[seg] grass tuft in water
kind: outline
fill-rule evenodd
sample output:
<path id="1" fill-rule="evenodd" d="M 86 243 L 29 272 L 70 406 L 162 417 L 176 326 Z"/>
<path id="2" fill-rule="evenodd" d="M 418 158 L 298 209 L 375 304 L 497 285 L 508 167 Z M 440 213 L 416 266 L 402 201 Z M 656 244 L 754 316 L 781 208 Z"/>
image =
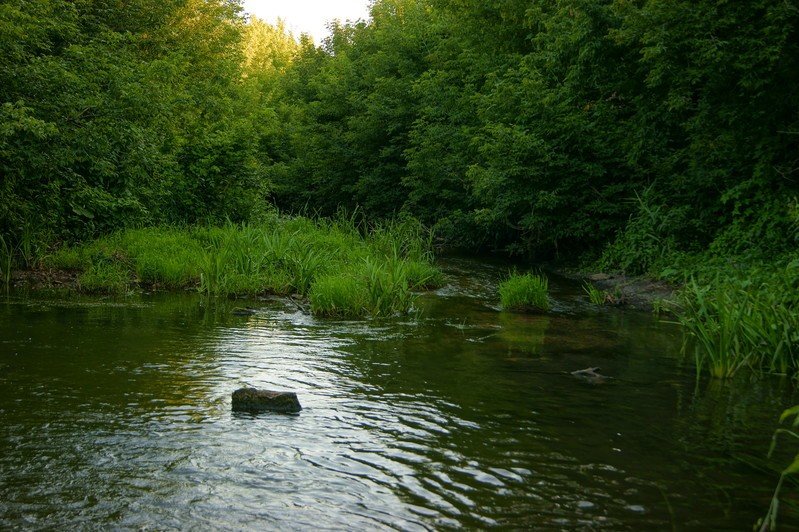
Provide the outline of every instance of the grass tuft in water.
<path id="1" fill-rule="evenodd" d="M 319 277 L 311 289 L 309 296 L 311 303 L 311 312 L 315 315 L 324 317 L 347 318 L 363 317 L 369 313 L 366 285 L 363 279 L 348 275 L 334 274 L 327 274 Z"/>
<path id="2" fill-rule="evenodd" d="M 596 305 L 602 305 L 606 303 L 605 293 L 589 282 L 585 281 L 583 285 L 583 288 L 592 303 Z"/>
<path id="3" fill-rule="evenodd" d="M 548 280 L 544 276 L 531 273 L 524 274 L 512 273 L 509 278 L 499 284 L 499 290 L 500 300 L 502 308 L 506 310 L 530 312 L 549 310 L 550 306 L 548 295 Z"/>

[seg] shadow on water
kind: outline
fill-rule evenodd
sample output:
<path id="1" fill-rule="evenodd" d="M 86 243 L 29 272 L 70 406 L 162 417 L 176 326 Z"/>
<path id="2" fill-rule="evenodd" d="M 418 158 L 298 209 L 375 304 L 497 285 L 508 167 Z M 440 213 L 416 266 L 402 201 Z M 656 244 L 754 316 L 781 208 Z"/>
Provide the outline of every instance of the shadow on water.
<path id="1" fill-rule="evenodd" d="M 211 303 L 194 295 L 158 295 L 115 301 L 11 299 L 0 308 L 0 523 L 3 528 L 71 528 L 270 530 L 325 529 L 419 529 L 692 530 L 747 529 L 766 511 L 779 469 L 791 455 L 788 444 L 771 460 L 764 459 L 778 414 L 798 399 L 790 382 L 746 377 L 727 382 L 696 382 L 693 368 L 679 360 L 680 331 L 648 314 L 590 306 L 577 283 L 552 278 L 553 311 L 545 315 L 523 315 L 500 312 L 495 288 L 508 266 L 456 259 L 446 263 L 448 286 L 419 298 L 419 314 L 388 320 L 346 321 L 318 320 L 279 300 L 249 301 L 258 311 L 249 316 L 231 316 L 232 302 Z M 299 415 L 231 413 L 230 393 L 241 385 L 297 391 L 304 410 Z M 610 378 L 600 383 L 576 379 L 571 371 L 596 366 Z M 796 512 L 781 515 L 785 530 L 796 529 Z"/>

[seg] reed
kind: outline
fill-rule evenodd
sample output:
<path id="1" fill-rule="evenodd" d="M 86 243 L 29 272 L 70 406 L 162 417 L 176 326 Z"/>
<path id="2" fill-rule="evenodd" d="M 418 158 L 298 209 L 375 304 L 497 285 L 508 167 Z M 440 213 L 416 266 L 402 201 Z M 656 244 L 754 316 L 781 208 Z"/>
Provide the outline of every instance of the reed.
<path id="1" fill-rule="evenodd" d="M 331 260 L 330 254 L 309 242 L 302 239 L 298 239 L 293 242 L 290 258 L 287 262 L 287 268 L 290 275 L 290 284 L 295 292 L 302 295 L 306 295 L 314 282 L 317 276 L 323 273 L 329 265 Z"/>
<path id="2" fill-rule="evenodd" d="M 598 305 L 602 305 L 606 303 L 606 294 L 591 283 L 586 280 L 583 285 L 583 289 L 586 293 L 593 304 Z"/>
<path id="3" fill-rule="evenodd" d="M 412 290 L 428 290 L 438 288 L 444 285 L 444 277 L 442 272 L 429 261 L 414 259 L 410 259 L 405 261 L 407 281 L 409 286 Z"/>
<path id="4" fill-rule="evenodd" d="M 499 288 L 500 302 L 503 309 L 514 311 L 532 312 L 549 310 L 550 306 L 548 295 L 548 281 L 546 277 L 530 273 L 524 274 L 512 273 L 507 279 L 500 283 Z"/>
<path id="5" fill-rule="evenodd" d="M 702 285 L 695 279 L 689 280 L 680 294 L 675 312 L 684 331 L 683 353 L 693 351 L 698 373 L 706 366 L 711 376 L 718 378 L 729 378 L 746 366 L 756 371 L 796 375 L 799 370 L 799 319 L 795 291 L 781 283 L 781 277 L 767 277 L 756 283 L 750 279 L 728 278 L 717 278 L 714 282 Z"/>

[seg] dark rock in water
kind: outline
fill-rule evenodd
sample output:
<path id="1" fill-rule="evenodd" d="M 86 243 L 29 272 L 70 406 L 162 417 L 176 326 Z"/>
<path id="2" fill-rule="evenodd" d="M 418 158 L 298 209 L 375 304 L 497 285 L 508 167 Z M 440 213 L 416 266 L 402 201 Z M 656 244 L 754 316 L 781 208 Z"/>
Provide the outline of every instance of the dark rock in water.
<path id="1" fill-rule="evenodd" d="M 247 307 L 236 307 L 231 310 L 231 315 L 242 316 L 248 316 L 256 314 L 257 310 Z"/>
<path id="2" fill-rule="evenodd" d="M 598 383 L 603 382 L 609 379 L 610 377 L 597 373 L 602 369 L 598 367 L 591 367 L 593 368 L 588 368 L 571 372 L 571 375 L 586 381 L 594 383 Z"/>
<path id="3" fill-rule="evenodd" d="M 299 412 L 302 408 L 295 392 L 285 392 L 264 390 L 260 390 L 253 388 L 242 388 L 233 392 L 232 397 L 232 411 L 256 412 L 273 411 L 277 412 L 294 413 Z"/>

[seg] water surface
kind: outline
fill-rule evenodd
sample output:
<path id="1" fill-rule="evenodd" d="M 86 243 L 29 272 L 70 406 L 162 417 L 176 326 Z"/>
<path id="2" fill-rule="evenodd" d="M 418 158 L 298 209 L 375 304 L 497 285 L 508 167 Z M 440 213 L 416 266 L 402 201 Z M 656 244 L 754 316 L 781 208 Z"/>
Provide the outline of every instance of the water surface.
<path id="1" fill-rule="evenodd" d="M 192 294 L 141 295 L 119 301 L 10 296 L 0 308 L 0 529 L 242 530 L 355 529 L 439 530 L 444 529 L 627 530 L 748 530 L 765 512 L 780 468 L 792 457 L 789 440 L 770 462 L 765 457 L 778 413 L 799 400 L 789 382 L 743 378 L 727 383 L 696 382 L 693 368 L 679 359 L 681 337 L 675 326 L 646 313 L 592 307 L 578 283 L 552 278 L 553 311 L 545 316 L 500 313 L 495 286 L 508 267 L 464 260 L 449 260 L 447 287 L 419 298 L 419 314 L 388 320 L 338 321 L 315 319 L 280 299 L 245 302 L 258 308 L 253 316 L 236 317 L 229 310 L 243 302 L 211 301 Z M 299 415 L 231 413 L 230 392 L 243 386 L 296 391 L 304 408 Z M 596 365 L 613 378 L 600 386 L 578 380 L 569 372 Z M 784 530 L 796 530 L 797 514 L 782 513 Z"/>

